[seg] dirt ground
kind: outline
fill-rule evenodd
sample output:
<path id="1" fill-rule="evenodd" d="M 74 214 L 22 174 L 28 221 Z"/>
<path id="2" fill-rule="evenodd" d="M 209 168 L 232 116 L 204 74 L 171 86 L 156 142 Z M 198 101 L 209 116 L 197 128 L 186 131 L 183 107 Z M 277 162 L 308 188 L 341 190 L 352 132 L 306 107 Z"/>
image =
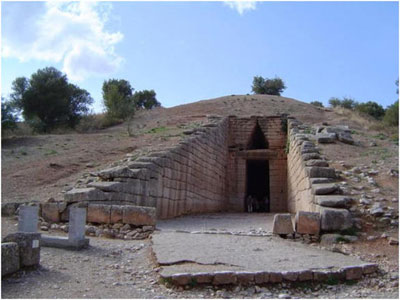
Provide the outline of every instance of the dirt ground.
<path id="1" fill-rule="evenodd" d="M 356 145 L 334 144 L 328 147 L 320 146 L 322 152 L 337 170 L 345 171 L 354 166 L 362 165 L 380 172 L 375 176 L 380 192 L 373 197 L 384 198 L 383 204 L 398 210 L 398 177 L 393 177 L 388 174 L 389 169 L 398 169 L 398 147 L 387 134 L 370 130 L 362 124 L 339 115 L 326 109 L 320 109 L 299 101 L 283 97 L 260 95 L 237 96 L 233 95 L 165 109 L 161 108 L 137 113 L 133 125 L 135 136 L 129 137 L 124 124 L 93 133 L 81 134 L 75 133 L 14 137 L 2 140 L 2 203 L 10 202 L 45 201 L 51 197 L 62 201 L 64 192 L 72 187 L 88 173 L 95 172 L 109 166 L 114 162 L 125 158 L 129 155 L 140 155 L 152 149 L 162 149 L 173 145 L 183 138 L 183 131 L 207 122 L 207 115 L 236 115 L 240 116 L 289 114 L 308 124 L 320 124 L 324 123 L 350 125 Z M 157 268 L 151 259 L 150 241 L 124 241 L 95 238 L 91 242 L 94 247 L 78 254 L 57 249 L 42 248 L 42 265 L 39 270 L 23 272 L 2 282 L 2 297 L 11 298 L 200 298 L 219 298 L 227 295 L 211 288 L 178 291 L 157 283 Z M 379 238 L 383 234 L 398 238 L 398 227 L 374 227 L 372 223 L 369 228 L 363 228 L 366 234 L 358 242 L 339 246 L 352 253 L 357 253 L 368 261 L 378 262 L 386 273 L 387 281 L 379 287 L 380 281 L 376 282 L 376 288 L 368 290 L 369 279 L 361 282 L 357 287 L 360 291 L 366 288 L 365 297 L 394 297 L 398 290 L 384 294 L 384 288 L 398 283 L 398 246 L 390 246 L 386 238 Z M 313 290 L 303 297 L 363 297 L 357 294 L 352 295 L 351 287 L 340 287 L 334 294 L 330 288 Z M 15 230 L 16 221 L 12 218 L 2 218 L 2 235 Z M 279 293 L 267 292 L 247 294 L 251 297 L 278 297 Z M 232 294 L 227 290 L 228 296 L 239 296 L 239 292 Z M 377 236 L 375 240 L 367 240 L 367 236 Z M 367 187 L 366 192 L 370 194 L 374 187 Z M 377 146 L 369 146 L 374 141 Z"/>

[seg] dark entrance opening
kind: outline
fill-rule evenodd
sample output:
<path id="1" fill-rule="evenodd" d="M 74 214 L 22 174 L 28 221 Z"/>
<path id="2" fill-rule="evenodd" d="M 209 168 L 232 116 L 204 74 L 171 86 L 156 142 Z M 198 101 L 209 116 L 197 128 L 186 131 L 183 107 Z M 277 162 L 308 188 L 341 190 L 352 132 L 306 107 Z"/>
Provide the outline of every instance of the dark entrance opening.
<path id="1" fill-rule="evenodd" d="M 246 165 L 247 174 L 246 175 L 246 193 L 245 210 L 248 212 L 270 212 L 270 207 L 269 172 L 269 164 L 268 160 L 247 160 Z"/>

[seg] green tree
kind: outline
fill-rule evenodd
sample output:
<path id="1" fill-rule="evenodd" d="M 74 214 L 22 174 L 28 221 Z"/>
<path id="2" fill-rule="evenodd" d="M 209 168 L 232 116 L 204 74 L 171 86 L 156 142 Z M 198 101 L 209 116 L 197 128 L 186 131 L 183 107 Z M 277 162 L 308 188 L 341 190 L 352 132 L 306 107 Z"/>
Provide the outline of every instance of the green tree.
<path id="1" fill-rule="evenodd" d="M 310 104 L 315 106 L 318 107 L 324 107 L 323 103 L 319 101 L 314 101 L 310 102 Z"/>
<path id="2" fill-rule="evenodd" d="M 341 100 L 339 98 L 333 97 L 329 99 L 329 103 L 331 107 L 336 107 L 341 106 Z"/>
<path id="3" fill-rule="evenodd" d="M 397 100 L 394 104 L 390 105 L 386 110 L 385 115 L 383 119 L 383 121 L 386 125 L 391 126 L 398 126 L 399 122 L 399 101 Z"/>
<path id="4" fill-rule="evenodd" d="M 81 116 L 88 112 L 88 107 L 93 101 L 88 92 L 73 85 L 68 83 L 67 76 L 51 66 L 43 69 L 39 69 L 36 73 L 32 74 L 30 79 L 23 77 L 16 78 L 12 84 L 12 92 L 11 97 L 13 105 L 21 111 L 24 118 L 29 124 L 37 130 L 45 132 L 59 125 L 66 125 L 73 127 L 77 124 Z"/>
<path id="5" fill-rule="evenodd" d="M 286 89 L 286 88 L 285 84 L 281 78 L 277 77 L 276 77 L 272 79 L 264 78 L 260 76 L 255 76 L 253 79 L 252 91 L 256 94 L 262 94 L 275 95 L 280 96 L 284 89 Z"/>
<path id="6" fill-rule="evenodd" d="M 156 98 L 156 94 L 154 90 L 145 90 L 141 91 L 135 92 L 134 97 L 134 101 L 137 108 L 152 109 L 152 108 L 161 106 L 161 104 Z"/>
<path id="7" fill-rule="evenodd" d="M 121 79 L 119 80 L 115 79 L 111 79 L 107 81 L 104 81 L 102 89 L 103 93 L 103 102 L 106 109 L 106 113 L 110 116 L 114 118 L 118 118 L 125 119 L 130 115 L 134 113 L 135 106 L 133 96 L 133 89 L 128 81 Z"/>
<path id="8" fill-rule="evenodd" d="M 252 91 L 256 94 L 265 94 L 265 90 L 264 87 L 265 81 L 263 77 L 259 76 L 255 76 L 253 79 Z"/>
<path id="9" fill-rule="evenodd" d="M 355 106 L 355 110 L 362 113 L 369 115 L 378 120 L 381 120 L 385 114 L 385 110 L 382 106 L 377 103 L 372 101 L 369 101 L 365 103 L 360 103 Z"/>
<path id="10" fill-rule="evenodd" d="M 2 96 L 1 101 L 1 130 L 3 135 L 6 130 L 13 130 L 17 128 L 17 123 L 18 119 L 15 108 L 10 101 L 6 101 Z"/>
<path id="11" fill-rule="evenodd" d="M 353 110 L 358 104 L 354 99 L 350 98 L 347 98 L 345 96 L 341 102 L 340 106 L 344 108 Z"/>

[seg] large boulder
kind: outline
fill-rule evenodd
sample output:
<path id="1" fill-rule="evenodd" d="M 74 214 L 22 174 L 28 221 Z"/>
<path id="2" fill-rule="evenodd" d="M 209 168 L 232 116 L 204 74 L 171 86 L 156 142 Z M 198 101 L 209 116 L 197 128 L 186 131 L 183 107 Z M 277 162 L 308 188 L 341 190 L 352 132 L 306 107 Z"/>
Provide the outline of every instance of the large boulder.
<path id="1" fill-rule="evenodd" d="M 346 209 L 320 207 L 321 219 L 321 231 L 338 231 L 345 230 L 351 228 L 353 224 L 352 219 L 350 212 Z"/>
<path id="2" fill-rule="evenodd" d="M 19 270 L 20 268 L 19 248 L 17 243 L 13 242 L 5 242 L 7 243 L 2 243 L 1 252 L 2 259 L 1 261 L 2 277 L 6 275 L 11 274 Z"/>

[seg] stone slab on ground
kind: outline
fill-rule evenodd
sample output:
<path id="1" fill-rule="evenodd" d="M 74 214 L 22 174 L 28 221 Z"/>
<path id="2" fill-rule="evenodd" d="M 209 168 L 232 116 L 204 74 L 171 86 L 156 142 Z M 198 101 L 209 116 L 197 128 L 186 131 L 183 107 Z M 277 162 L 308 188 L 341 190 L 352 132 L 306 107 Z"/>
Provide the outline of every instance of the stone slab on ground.
<path id="1" fill-rule="evenodd" d="M 162 231 L 153 233 L 152 242 L 152 248 L 157 261 L 162 266 L 161 277 L 173 277 L 179 274 L 189 274 L 196 276 L 200 273 L 210 273 L 214 275 L 223 272 L 228 272 L 230 276 L 244 272 L 269 274 L 273 274 L 272 278 L 293 277 L 302 278 L 311 271 L 318 270 L 325 270 L 338 272 L 345 268 L 365 265 L 366 263 L 355 257 L 320 249 L 300 243 L 271 236 L 258 237 L 221 234 L 200 234 L 166 231 Z M 182 275 L 179 280 L 186 281 L 186 277 Z M 289 277 L 287 272 L 298 272 L 295 274 L 290 273 Z"/>
<path id="2" fill-rule="evenodd" d="M 157 220 L 156 228 L 165 231 L 172 231 L 201 232 L 216 232 L 247 233 L 272 232 L 274 213 L 226 213 L 222 214 L 218 213 L 211 213 L 207 214 L 185 216 L 173 219 L 165 220 Z"/>

